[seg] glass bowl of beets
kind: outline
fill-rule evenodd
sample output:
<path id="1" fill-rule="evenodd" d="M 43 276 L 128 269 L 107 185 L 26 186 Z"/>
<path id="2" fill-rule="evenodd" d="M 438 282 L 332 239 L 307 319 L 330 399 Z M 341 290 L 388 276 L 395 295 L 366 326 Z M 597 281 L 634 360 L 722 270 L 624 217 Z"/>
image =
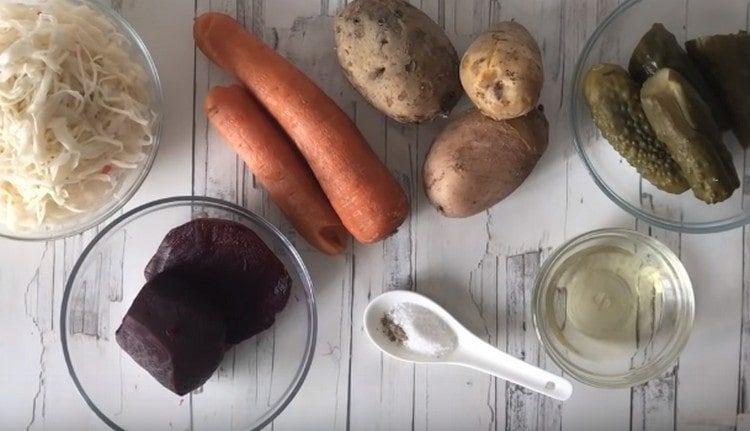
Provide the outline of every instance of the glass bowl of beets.
<path id="1" fill-rule="evenodd" d="M 151 202 L 124 214 L 102 229 L 83 251 L 70 274 L 63 295 L 60 332 L 66 364 L 77 389 L 97 416 L 114 429 L 233 429 L 248 430 L 266 427 L 290 403 L 303 383 L 312 361 L 317 329 L 317 317 L 311 279 L 297 251 L 278 229 L 255 213 L 225 201 L 201 197 L 175 197 Z"/>

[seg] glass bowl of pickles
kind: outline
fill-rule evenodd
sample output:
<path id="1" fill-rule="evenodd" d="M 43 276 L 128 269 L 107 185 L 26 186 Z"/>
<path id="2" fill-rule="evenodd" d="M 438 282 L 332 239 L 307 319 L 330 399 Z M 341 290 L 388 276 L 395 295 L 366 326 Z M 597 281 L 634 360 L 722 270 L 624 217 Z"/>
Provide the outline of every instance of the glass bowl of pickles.
<path id="1" fill-rule="evenodd" d="M 744 225 L 750 221 L 750 206 L 745 205 L 746 150 L 750 145 L 750 36 L 747 32 L 746 5 L 732 0 L 693 3 L 687 9 L 683 0 L 630 0 L 619 6 L 600 24 L 586 44 L 577 63 L 571 88 L 570 113 L 574 141 L 582 161 L 601 190 L 621 208 L 651 225 L 679 232 L 704 233 L 723 231 Z"/>
<path id="2" fill-rule="evenodd" d="M 607 388 L 620 388 L 634 386 L 661 375 L 673 365 L 686 344 L 692 328 L 694 316 L 694 298 L 691 281 L 681 262 L 669 248 L 652 237 L 628 229 L 604 229 L 587 233 L 572 239 L 553 252 L 540 269 L 532 296 L 532 315 L 537 334 L 548 355 L 567 373 L 578 380 L 591 386 Z"/>

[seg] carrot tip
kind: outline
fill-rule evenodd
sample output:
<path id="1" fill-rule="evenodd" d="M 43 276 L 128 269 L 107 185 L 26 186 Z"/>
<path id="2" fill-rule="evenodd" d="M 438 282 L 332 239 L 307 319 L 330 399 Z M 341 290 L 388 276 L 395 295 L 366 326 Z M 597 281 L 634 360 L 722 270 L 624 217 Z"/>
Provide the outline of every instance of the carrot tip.
<path id="1" fill-rule="evenodd" d="M 340 226 L 326 226 L 319 230 L 319 235 L 330 247 L 330 255 L 341 253 L 345 248 L 348 235 L 342 230 Z"/>

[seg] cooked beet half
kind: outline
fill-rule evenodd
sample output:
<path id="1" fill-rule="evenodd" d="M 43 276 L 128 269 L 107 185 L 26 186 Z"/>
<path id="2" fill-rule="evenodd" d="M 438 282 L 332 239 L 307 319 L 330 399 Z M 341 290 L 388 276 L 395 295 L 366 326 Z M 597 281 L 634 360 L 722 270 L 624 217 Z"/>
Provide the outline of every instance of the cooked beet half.
<path id="1" fill-rule="evenodd" d="M 163 274 L 149 280 L 136 297 L 116 333 L 116 341 L 134 360 L 164 386 L 179 395 L 183 395 L 199 387 L 211 376 L 222 360 L 226 345 L 226 322 L 221 310 L 205 297 L 206 288 L 170 274 Z"/>
<path id="2" fill-rule="evenodd" d="M 201 281 L 196 284 L 208 290 L 210 300 L 223 310 L 227 324 L 227 343 L 238 343 L 272 326 L 276 315 L 286 305 L 291 287 L 291 280 L 283 264 L 254 231 L 246 226 L 229 220 L 207 218 L 194 220 L 171 230 L 165 237 L 155 254 L 144 270 L 147 281 L 160 274 L 168 272 L 190 280 Z"/>

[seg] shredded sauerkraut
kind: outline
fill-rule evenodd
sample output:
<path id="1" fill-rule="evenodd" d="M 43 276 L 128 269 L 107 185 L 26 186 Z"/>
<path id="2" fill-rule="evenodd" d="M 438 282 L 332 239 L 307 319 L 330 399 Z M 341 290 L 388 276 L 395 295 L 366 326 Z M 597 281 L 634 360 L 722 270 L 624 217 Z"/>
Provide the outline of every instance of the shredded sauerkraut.
<path id="1" fill-rule="evenodd" d="M 34 5 L 0 3 L 0 221 L 11 231 L 49 229 L 108 203 L 121 180 L 141 165 L 146 158 L 145 147 L 153 144 L 155 115 L 150 106 L 149 79 L 143 67 L 136 61 L 128 41 L 102 13 L 86 6 L 54 0 Z"/>

